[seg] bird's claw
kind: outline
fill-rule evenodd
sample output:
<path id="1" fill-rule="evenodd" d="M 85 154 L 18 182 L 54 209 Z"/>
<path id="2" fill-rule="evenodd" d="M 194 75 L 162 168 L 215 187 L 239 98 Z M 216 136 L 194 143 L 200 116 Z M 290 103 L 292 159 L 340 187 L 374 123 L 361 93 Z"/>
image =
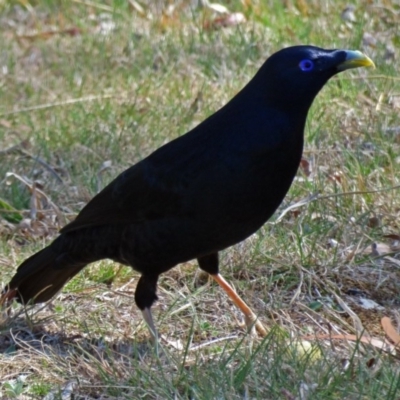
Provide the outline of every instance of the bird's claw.
<path id="1" fill-rule="evenodd" d="M 259 320 L 257 316 L 254 313 L 249 315 L 245 315 L 245 324 L 247 328 L 249 333 L 253 333 L 257 332 L 259 336 L 263 337 L 267 336 L 268 332 L 267 331 L 263 325 Z"/>

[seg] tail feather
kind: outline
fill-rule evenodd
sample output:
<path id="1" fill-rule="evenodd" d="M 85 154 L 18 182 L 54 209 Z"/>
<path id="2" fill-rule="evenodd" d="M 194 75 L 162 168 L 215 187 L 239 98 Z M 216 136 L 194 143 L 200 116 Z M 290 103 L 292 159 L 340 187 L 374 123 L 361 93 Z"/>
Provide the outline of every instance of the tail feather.
<path id="1" fill-rule="evenodd" d="M 17 290 L 16 294 L 17 300 L 25 304 L 29 302 L 38 303 L 45 302 L 52 298 L 68 281 L 87 265 L 84 263 L 78 263 L 62 268 L 55 268 L 57 255 L 50 246 L 35 254 L 23 262 L 19 267 L 15 275 L 10 282 L 7 289 L 12 290 Z"/>
<path id="2" fill-rule="evenodd" d="M 119 225 L 114 226 L 97 226 L 93 228 L 87 228 L 59 235 L 49 246 L 38 252 L 23 262 L 19 267 L 15 275 L 5 289 L 5 293 L 0 298 L 0 303 L 15 297 L 21 302 L 25 304 L 29 302 L 38 303 L 47 301 L 52 297 L 74 276 L 88 264 L 106 258 L 120 261 L 120 242 L 123 231 Z"/>

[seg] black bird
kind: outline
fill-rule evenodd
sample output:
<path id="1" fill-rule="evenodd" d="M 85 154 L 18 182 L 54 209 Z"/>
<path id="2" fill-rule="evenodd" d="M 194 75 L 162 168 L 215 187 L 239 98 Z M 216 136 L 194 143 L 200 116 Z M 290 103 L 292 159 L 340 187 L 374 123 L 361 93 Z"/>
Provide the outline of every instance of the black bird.
<path id="1" fill-rule="evenodd" d="M 150 309 L 156 298 L 156 288 L 159 275 L 180 263 L 196 258 L 200 268 L 208 273 L 218 282 L 244 314 L 248 326 L 255 325 L 260 334 L 265 335 L 265 329 L 251 310 L 220 275 L 218 267 L 218 252 L 243 240 L 259 229 L 272 215 L 284 198 L 298 169 L 303 149 L 303 133 L 308 111 L 316 95 L 330 78 L 343 70 L 365 66 L 374 66 L 373 62 L 359 51 L 339 50 L 327 50 L 312 46 L 296 46 L 283 49 L 270 56 L 251 81 L 227 104 L 188 133 L 168 143 L 122 173 L 84 207 L 75 220 L 61 229 L 60 234 L 50 245 L 24 261 L 3 292 L 3 301 L 14 298 L 23 303 L 38 303 L 47 301 L 59 291 L 65 283 L 90 263 L 107 258 L 131 267 L 141 274 L 135 293 L 135 301 L 154 336 L 156 332 Z"/>

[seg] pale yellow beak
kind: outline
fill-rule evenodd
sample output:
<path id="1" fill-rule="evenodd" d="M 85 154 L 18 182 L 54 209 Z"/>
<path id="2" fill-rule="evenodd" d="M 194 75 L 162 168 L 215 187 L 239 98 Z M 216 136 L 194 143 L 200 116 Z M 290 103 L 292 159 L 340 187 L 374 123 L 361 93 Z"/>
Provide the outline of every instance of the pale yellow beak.
<path id="1" fill-rule="evenodd" d="M 362 67 L 370 67 L 375 68 L 375 65 L 373 61 L 367 56 L 361 52 L 356 50 L 357 51 L 351 50 L 345 50 L 346 54 L 346 57 L 345 61 L 338 65 L 337 68 L 339 71 L 343 71 L 348 69 Z"/>

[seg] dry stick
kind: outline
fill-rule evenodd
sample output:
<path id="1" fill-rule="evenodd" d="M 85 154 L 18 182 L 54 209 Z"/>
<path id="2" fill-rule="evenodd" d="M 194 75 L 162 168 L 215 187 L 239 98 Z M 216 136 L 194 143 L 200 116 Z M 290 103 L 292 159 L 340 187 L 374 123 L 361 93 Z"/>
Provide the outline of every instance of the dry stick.
<path id="1" fill-rule="evenodd" d="M 0 150 L 0 156 L 4 155 L 8 155 L 13 153 L 19 150 L 23 146 L 22 142 L 15 145 L 9 147 L 5 149 Z"/>
<path id="2" fill-rule="evenodd" d="M 204 348 L 205 347 L 224 341 L 226 341 L 236 339 L 238 338 L 238 335 L 230 335 L 232 336 L 228 336 L 215 339 L 211 340 L 206 342 L 189 348 L 189 351 L 196 351 Z"/>
<path id="3" fill-rule="evenodd" d="M 369 337 L 368 333 L 364 327 L 360 319 L 356 313 L 351 309 L 343 299 L 334 292 L 330 292 L 335 296 L 336 300 L 341 307 L 351 318 L 355 329 L 358 336 L 359 335 Z"/>
<path id="4" fill-rule="evenodd" d="M 47 169 L 60 184 L 64 183 L 62 178 L 60 176 L 54 169 L 54 168 L 41 158 L 39 156 L 35 156 L 30 153 L 27 151 L 20 148 L 16 148 L 15 151 L 30 158 L 35 161 L 42 165 L 45 169 Z"/>
<path id="5" fill-rule="evenodd" d="M 47 103 L 35 106 L 23 108 L 11 111 L 0 113 L 0 117 L 11 115 L 19 113 L 35 111 L 46 109 L 54 107 L 69 105 L 78 103 L 98 100 L 111 98 L 116 97 L 122 97 L 123 94 L 120 93 L 116 94 L 112 94 L 96 95 L 98 96 L 93 95 L 85 97 L 65 100 L 66 101 L 62 101 L 51 103 Z"/>
<path id="6" fill-rule="evenodd" d="M 374 337 L 369 337 L 361 335 L 347 334 L 333 334 L 335 335 L 327 334 L 317 334 L 312 336 L 310 335 L 303 336 L 300 338 L 307 340 L 330 340 L 334 339 L 343 340 L 350 342 L 362 343 L 374 346 L 381 350 L 385 353 L 392 356 L 396 356 L 396 347 L 392 344 L 386 341 L 381 340 Z"/>
<path id="7" fill-rule="evenodd" d="M 6 116 L 24 112 L 36 111 L 49 108 L 60 106 L 69 105 L 77 103 L 98 100 L 116 97 L 122 96 L 123 94 L 115 94 L 93 95 L 89 96 L 75 99 L 71 99 L 63 101 L 51 103 L 48 103 L 36 106 L 28 107 L 11 111 L 0 113 L 0 117 Z M 394 77 L 383 75 L 375 75 L 371 76 L 368 76 L 368 79 L 383 79 L 400 80 L 400 77 Z M 352 80 L 356 80 L 367 79 L 364 77 L 342 77 L 339 79 Z M 84 4 L 89 5 L 89 2 L 85 2 L 77 0 L 72 0 L 75 2 Z"/>
<path id="8" fill-rule="evenodd" d="M 323 200 L 331 198 L 346 196 L 351 195 L 356 195 L 378 193 L 393 190 L 400 189 L 400 185 L 397 185 L 389 187 L 372 190 L 362 191 L 344 192 L 332 194 L 324 195 L 320 195 L 319 193 L 315 193 L 289 206 L 285 209 L 282 212 L 275 221 L 269 223 L 275 225 L 290 211 L 317 200 Z"/>
<path id="9" fill-rule="evenodd" d="M 312 276 L 319 284 L 323 285 L 326 291 L 333 295 L 338 303 L 342 308 L 343 310 L 349 314 L 352 319 L 353 324 L 353 328 L 357 334 L 358 335 L 363 335 L 366 331 L 364 327 L 363 326 L 361 321 L 357 315 L 344 301 L 340 296 L 338 296 L 334 289 L 329 286 L 330 281 L 328 281 L 328 285 L 321 280 L 314 272 Z"/>
<path id="10" fill-rule="evenodd" d="M 84 102 L 104 99 L 122 96 L 125 93 L 118 93 L 120 94 L 115 94 L 93 95 L 89 96 L 75 99 L 71 99 L 63 101 L 51 103 L 48 103 L 36 106 L 28 107 L 11 111 L 0 113 L 0 117 L 26 112 L 35 111 L 41 110 L 54 107 L 69 105 Z M 400 80 L 400 77 L 395 77 L 383 75 L 373 75 L 367 77 L 370 79 L 383 79 Z M 350 80 L 363 80 L 368 79 L 363 77 L 342 77 L 339 79 Z M 74 2 L 89 5 L 97 6 L 101 6 L 87 1 L 73 0 Z"/>
<path id="11" fill-rule="evenodd" d="M 400 77 L 396 77 L 380 74 L 382 75 L 368 75 L 368 77 L 358 76 L 348 77 L 350 76 L 342 76 L 339 78 L 337 79 L 344 80 L 362 80 L 379 79 L 398 80 L 400 80 Z"/>
<path id="12" fill-rule="evenodd" d="M 0 156 L 4 155 L 8 155 L 14 153 L 19 153 L 23 155 L 32 159 L 40 164 L 50 172 L 59 183 L 63 184 L 63 181 L 59 174 L 54 170 L 52 166 L 48 164 L 48 163 L 38 156 L 36 156 L 23 149 L 23 142 L 17 144 L 0 151 Z"/>
<path id="13" fill-rule="evenodd" d="M 92 1 L 86 0 L 72 0 L 73 2 L 87 6 L 97 8 L 101 10 L 111 12 L 115 12 L 115 9 L 112 7 L 98 3 Z"/>
<path id="14" fill-rule="evenodd" d="M 289 303 L 289 305 L 292 305 L 297 299 L 300 295 L 301 293 L 301 289 L 303 285 L 304 278 L 304 274 L 303 273 L 302 268 L 299 268 L 300 281 L 294 294 L 291 299 Z"/>

